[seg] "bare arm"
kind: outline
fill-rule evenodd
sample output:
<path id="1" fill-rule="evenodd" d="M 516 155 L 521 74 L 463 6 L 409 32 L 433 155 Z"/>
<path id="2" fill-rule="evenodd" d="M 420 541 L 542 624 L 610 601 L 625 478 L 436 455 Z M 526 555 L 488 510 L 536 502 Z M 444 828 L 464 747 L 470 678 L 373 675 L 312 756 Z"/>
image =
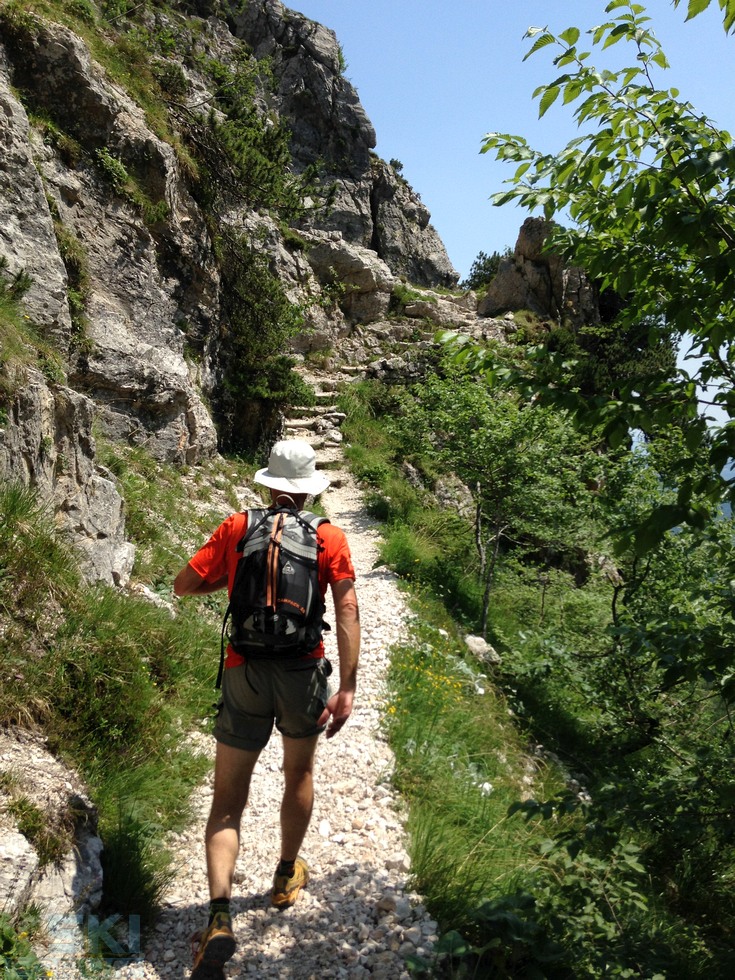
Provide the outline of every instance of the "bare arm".
<path id="1" fill-rule="evenodd" d="M 174 580 L 173 588 L 175 596 L 194 595 L 201 595 L 208 594 L 223 588 L 227 588 L 227 577 L 225 576 L 214 582 L 208 582 L 204 579 L 192 568 L 190 563 L 183 567 Z"/>
<path id="2" fill-rule="evenodd" d="M 339 659 L 340 682 L 339 691 L 330 698 L 318 723 L 325 724 L 331 716 L 326 734 L 329 739 L 342 728 L 351 714 L 356 687 L 360 642 L 360 627 L 358 603 L 353 580 L 348 579 L 337 581 L 332 588 L 334 601 L 336 624 L 336 635 Z"/>

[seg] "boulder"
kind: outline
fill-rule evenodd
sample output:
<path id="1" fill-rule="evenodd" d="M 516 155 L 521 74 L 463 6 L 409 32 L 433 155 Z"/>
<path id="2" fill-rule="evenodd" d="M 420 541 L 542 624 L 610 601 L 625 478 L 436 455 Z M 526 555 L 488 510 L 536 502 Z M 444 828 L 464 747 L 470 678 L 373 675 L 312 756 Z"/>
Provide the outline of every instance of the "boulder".
<path id="1" fill-rule="evenodd" d="M 526 218 L 520 231 L 513 255 L 501 259 L 498 272 L 478 306 L 478 316 L 491 317 L 507 311 L 527 310 L 541 317 L 549 317 L 577 328 L 584 324 L 598 323 L 600 319 L 596 290 L 582 269 L 565 267 L 560 256 L 543 249 L 552 227 L 544 218 Z"/>
<path id="2" fill-rule="evenodd" d="M 308 236 L 309 246 L 307 255 L 308 261 L 318 281 L 325 286 L 339 281 L 344 291 L 339 303 L 343 312 L 356 322 L 371 322 L 385 315 L 388 310 L 394 278 L 389 268 L 372 250 L 347 242 L 339 233 L 325 234 Z"/>

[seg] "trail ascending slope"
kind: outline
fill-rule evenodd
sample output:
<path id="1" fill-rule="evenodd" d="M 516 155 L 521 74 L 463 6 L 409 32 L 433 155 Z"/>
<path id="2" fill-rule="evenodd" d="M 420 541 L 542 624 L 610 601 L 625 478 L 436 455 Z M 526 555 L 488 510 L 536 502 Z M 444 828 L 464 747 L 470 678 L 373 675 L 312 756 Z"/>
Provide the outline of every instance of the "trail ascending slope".
<path id="1" fill-rule="evenodd" d="M 362 496 L 348 474 L 335 473 L 335 485 L 320 498 L 331 520 L 347 532 L 356 568 L 363 637 L 356 706 L 348 725 L 331 740 L 321 739 L 317 754 L 315 812 L 302 851 L 310 867 L 313 879 L 295 907 L 282 913 L 271 909 L 268 901 L 272 877 L 279 854 L 278 810 L 282 788 L 280 739 L 276 733 L 260 759 L 253 778 L 250 801 L 245 815 L 233 903 L 238 951 L 225 970 L 227 978 L 381 978 L 393 980 L 409 976 L 403 964 L 407 953 L 429 953 L 436 927 L 417 898 L 405 889 L 408 867 L 401 820 L 389 782 L 393 756 L 378 730 L 389 647 L 401 636 L 408 615 L 393 575 L 375 567 L 377 534 L 363 507 Z M 211 797 L 211 782 L 195 793 L 196 819 L 185 832 L 169 840 L 178 870 L 159 924 L 142 963 L 126 967 L 117 974 L 120 978 L 186 980 L 191 962 L 189 936 L 204 925 L 208 898 L 202 841 Z M 336 646 L 328 634 L 327 651 L 338 677 Z M 212 752 L 211 738 L 200 735 L 195 738 L 203 751 Z M 317 449 L 319 463 L 328 456 Z M 338 465 L 338 446 L 331 455 Z M 305 435 L 298 429 L 288 435 Z"/>

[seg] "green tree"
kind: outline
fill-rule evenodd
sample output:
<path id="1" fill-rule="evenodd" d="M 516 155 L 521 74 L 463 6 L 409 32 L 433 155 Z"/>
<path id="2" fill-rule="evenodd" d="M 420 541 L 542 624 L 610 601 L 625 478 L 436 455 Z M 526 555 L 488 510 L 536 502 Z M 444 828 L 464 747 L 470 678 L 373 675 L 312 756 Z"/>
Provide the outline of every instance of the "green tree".
<path id="1" fill-rule="evenodd" d="M 215 243 L 224 285 L 218 342 L 222 351 L 222 374 L 216 402 L 216 410 L 222 444 L 228 451 L 239 452 L 252 450 L 267 441 L 276 424 L 279 410 L 285 405 L 308 402 L 314 395 L 293 369 L 296 360 L 286 353 L 289 339 L 301 329 L 303 317 L 300 309 L 288 299 L 281 282 L 271 269 L 267 256 L 253 248 L 245 237 L 223 228 Z"/>
<path id="2" fill-rule="evenodd" d="M 517 165 L 510 189 L 494 197 L 497 205 L 513 200 L 530 209 L 542 209 L 547 218 L 569 215 L 571 227 L 556 226 L 549 244 L 600 283 L 626 299 L 616 324 L 625 331 L 647 323 L 651 348 L 676 337 L 689 349 L 688 369 L 633 374 L 614 392 L 591 399 L 570 383 L 576 377 L 565 352 L 530 351 L 513 380 L 543 398 L 562 404 L 588 423 L 599 426 L 613 444 L 623 442 L 636 429 L 648 434 L 673 422 L 685 430 L 677 504 L 644 520 L 644 541 L 657 540 L 666 529 L 687 521 L 697 526 L 705 520 L 706 504 L 693 503 L 700 494 L 713 503 L 735 499 L 735 481 L 722 472 L 735 453 L 735 153 L 732 138 L 680 97 L 677 90 L 656 87 L 656 73 L 669 66 L 643 7 L 631 0 L 612 0 L 605 10 L 611 18 L 588 32 L 583 44 L 581 31 L 573 26 L 556 35 L 545 29 L 529 29 L 530 54 L 553 51 L 556 78 L 535 90 L 541 116 L 559 99 L 572 107 L 582 133 L 557 154 L 542 154 L 521 137 L 493 132 L 484 138 L 483 150 Z M 603 51 L 623 42 L 633 47 L 633 64 L 614 70 L 592 66 L 588 44 Z M 706 452 L 710 467 L 694 482 L 687 475 L 699 453 Z M 735 1 L 720 0 L 728 31 L 735 21 Z M 708 0 L 690 0 L 689 18 L 708 6 Z M 700 408 L 702 404 L 724 416 L 724 423 Z M 489 366 L 491 358 L 484 354 L 474 360 Z"/>
<path id="3" fill-rule="evenodd" d="M 540 154 L 521 137 L 489 133 L 482 148 L 516 165 L 509 190 L 496 196 L 496 203 L 514 201 L 558 220 L 548 245 L 625 300 L 612 329 L 643 342 L 642 350 L 665 351 L 671 337 L 689 351 L 688 370 L 654 358 L 637 368 L 633 359 L 616 385 L 583 378 L 580 351 L 546 344 L 510 353 L 463 344 L 460 360 L 484 370 L 489 381 L 529 400 L 569 410 L 579 425 L 603 436 L 605 447 L 632 445 L 636 429 L 645 439 L 628 457 L 644 479 L 637 486 L 628 473 L 618 488 L 614 476 L 602 491 L 609 529 L 617 541 L 619 555 L 606 643 L 587 654 L 560 649 L 551 677 L 563 670 L 570 679 L 557 699 L 558 717 L 575 697 L 590 746 L 585 753 L 592 803 L 569 798 L 543 815 L 564 814 L 567 806 L 584 810 L 584 832 L 559 839 L 568 847 L 564 858 L 592 852 L 612 881 L 610 841 L 623 841 L 632 828 L 644 846 L 643 861 L 659 900 L 701 930 L 700 967 L 712 950 L 724 976 L 732 966 L 732 920 L 726 886 L 733 863 L 732 703 L 735 699 L 735 562 L 731 524 L 722 518 L 722 506 L 735 500 L 735 272 L 735 147 L 730 136 L 655 79 L 668 64 L 643 7 L 632 0 L 612 0 L 605 8 L 609 18 L 585 36 L 574 26 L 556 34 L 546 29 L 529 30 L 530 54 L 553 51 L 554 79 L 536 90 L 541 116 L 557 102 L 571 106 L 582 133 L 557 154 Z M 619 969 L 637 965 L 641 947 L 616 950 L 604 936 L 594 955 Z M 632 47 L 630 63 L 618 69 L 593 67 L 591 50 L 613 54 L 616 44 Z M 727 32 L 735 26 L 735 1 L 719 0 Z M 540 701 L 559 684 L 545 679 L 534 692 Z M 689 0 L 688 18 L 698 15 L 711 0 Z M 562 928 L 583 929 L 576 909 Z M 571 876 L 575 902 L 584 895 Z M 548 907 L 559 903 L 556 884 Z M 593 709 L 584 716 L 584 697 Z"/>
<path id="4" fill-rule="evenodd" d="M 512 254 L 510 248 L 506 248 L 502 254 L 496 251 L 489 255 L 483 251 L 479 252 L 472 264 L 467 278 L 461 284 L 461 288 L 475 290 L 485 287 L 494 279 L 498 272 L 501 260 Z"/>
<path id="5" fill-rule="evenodd" d="M 532 404 L 523 405 L 505 393 L 493 394 L 470 374 L 448 366 L 413 389 L 401 415 L 390 424 L 403 457 L 422 461 L 440 472 L 456 474 L 471 491 L 475 508 L 475 543 L 483 591 L 481 630 L 486 635 L 491 592 L 500 555 L 510 548 L 522 555 L 532 553 L 538 564 L 557 564 L 571 572 L 578 560 L 588 524 L 590 498 L 585 486 L 592 469 L 599 471 L 602 462 L 588 453 L 587 439 L 578 435 L 563 415 Z"/>

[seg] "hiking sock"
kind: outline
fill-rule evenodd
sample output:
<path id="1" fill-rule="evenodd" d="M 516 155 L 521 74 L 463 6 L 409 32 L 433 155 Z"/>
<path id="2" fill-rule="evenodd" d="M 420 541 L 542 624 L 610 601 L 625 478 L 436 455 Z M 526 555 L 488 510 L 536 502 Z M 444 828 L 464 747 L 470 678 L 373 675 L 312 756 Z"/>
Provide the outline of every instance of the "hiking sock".
<path id="1" fill-rule="evenodd" d="M 281 858 L 276 874 L 279 876 L 285 876 L 289 878 L 293 876 L 295 868 L 295 861 L 287 861 Z"/>
<path id="2" fill-rule="evenodd" d="M 211 925 L 214 918 L 217 913 L 225 913 L 230 916 L 230 899 L 225 897 L 216 899 L 210 901 L 209 906 L 209 918 L 208 925 Z"/>

